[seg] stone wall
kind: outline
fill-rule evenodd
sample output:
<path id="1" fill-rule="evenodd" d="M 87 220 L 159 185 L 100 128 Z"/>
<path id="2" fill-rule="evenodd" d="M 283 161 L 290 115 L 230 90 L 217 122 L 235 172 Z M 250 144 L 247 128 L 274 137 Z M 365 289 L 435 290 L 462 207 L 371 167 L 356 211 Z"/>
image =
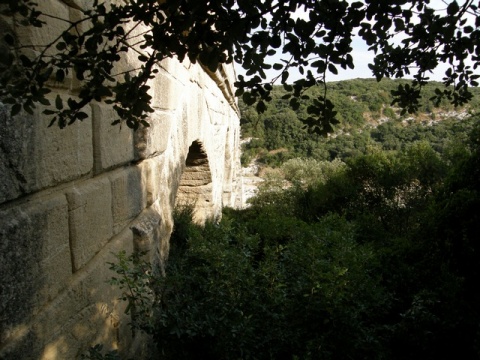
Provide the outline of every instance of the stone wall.
<path id="1" fill-rule="evenodd" d="M 106 348 L 133 349 L 138 359 L 146 344 L 141 338 L 135 340 L 128 328 L 129 319 L 123 312 L 125 304 L 117 299 L 122 294 L 106 282 L 113 274 L 106 263 L 116 260 L 112 254 L 122 251 L 148 250 L 152 260 L 162 262 L 168 253 L 170 234 L 172 230 L 172 212 L 176 202 L 196 204 L 198 221 L 218 217 L 223 205 L 234 206 L 241 186 L 240 173 L 239 116 L 232 90 L 234 75 L 232 68 L 223 68 L 214 73 L 207 71 L 200 65 L 168 59 L 161 64 L 157 78 L 151 82 L 154 112 L 150 120 L 151 127 L 135 132 L 125 127 L 111 126 L 114 114 L 111 108 L 102 103 L 92 103 L 87 110 L 89 118 L 61 130 L 55 127 L 47 128 L 49 119 L 41 114 L 43 108 L 37 107 L 34 115 L 21 114 L 11 119 L 7 107 L 0 105 L 0 359 L 75 359 L 91 345 L 102 342 Z M 17 26 L 13 19 L 0 19 L 0 32 L 14 31 L 22 43 L 43 44 L 61 28 L 62 22 L 50 21 L 45 29 L 26 29 Z M 42 10 L 58 17 L 71 18 L 78 16 L 83 1 L 41 0 Z M 52 98 L 75 93 L 74 79 L 52 90 Z M 125 66 L 134 66 L 131 60 L 125 59 Z"/>

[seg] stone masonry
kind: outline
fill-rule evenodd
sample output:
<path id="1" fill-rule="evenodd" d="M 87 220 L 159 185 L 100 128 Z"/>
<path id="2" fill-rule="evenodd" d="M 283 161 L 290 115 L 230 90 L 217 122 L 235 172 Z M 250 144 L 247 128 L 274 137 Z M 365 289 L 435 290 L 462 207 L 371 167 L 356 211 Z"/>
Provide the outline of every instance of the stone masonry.
<path id="1" fill-rule="evenodd" d="M 42 107 L 38 106 L 33 116 L 23 113 L 11 119 L 7 106 L 0 105 L 0 360 L 25 359 L 78 359 L 89 346 L 99 343 L 110 349 L 117 348 L 122 352 L 134 351 L 137 360 L 145 350 L 146 342 L 130 333 L 119 290 L 107 283 L 113 274 L 106 263 L 115 261 L 114 253 L 148 250 L 151 259 L 161 264 L 168 254 L 173 209 L 176 203 L 194 204 L 196 211 L 196 219 L 200 222 L 220 216 L 222 206 L 236 206 L 241 188 L 240 171 L 239 116 L 232 88 L 234 77 L 233 68 L 223 67 L 213 74 L 197 64 L 169 59 L 160 64 L 158 76 L 151 83 L 154 111 L 150 120 L 151 127 L 134 132 L 128 128 L 110 125 L 114 118 L 113 109 L 102 103 L 92 103 L 87 109 L 89 118 L 61 130 L 55 127 L 47 128 L 49 118 L 41 115 Z M 14 33 L 22 44 L 44 44 L 63 28 L 64 23 L 50 19 L 47 27 L 40 29 L 21 28 L 10 18 L 0 18 L 0 39 L 6 31 Z M 41 10 L 59 18 L 77 18 L 88 0 L 41 0 Z M 60 87 L 54 87 L 51 95 L 70 96 L 75 93 L 76 80 L 72 78 Z M 125 58 L 122 66 L 135 68 L 134 60 Z"/>

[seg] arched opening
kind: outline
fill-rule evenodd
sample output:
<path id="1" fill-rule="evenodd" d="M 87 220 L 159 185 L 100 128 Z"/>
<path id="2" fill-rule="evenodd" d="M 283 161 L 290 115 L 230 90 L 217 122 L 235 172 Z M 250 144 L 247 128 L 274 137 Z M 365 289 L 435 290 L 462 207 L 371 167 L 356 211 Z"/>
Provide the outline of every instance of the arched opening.
<path id="1" fill-rule="evenodd" d="M 198 223 L 204 223 L 206 219 L 213 216 L 212 185 L 212 177 L 209 164 L 208 157 L 203 147 L 202 143 L 198 141 L 194 141 L 190 146 L 185 165 L 186 166 L 181 178 L 176 201 L 176 205 L 190 205 L 194 207 L 195 211 L 194 220 Z"/>

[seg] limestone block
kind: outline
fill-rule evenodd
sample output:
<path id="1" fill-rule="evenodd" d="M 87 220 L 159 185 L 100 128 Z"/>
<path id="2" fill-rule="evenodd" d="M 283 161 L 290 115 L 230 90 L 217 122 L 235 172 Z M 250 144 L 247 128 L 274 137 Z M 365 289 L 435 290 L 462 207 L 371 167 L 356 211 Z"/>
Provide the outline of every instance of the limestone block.
<path id="1" fill-rule="evenodd" d="M 94 259 L 72 277 L 68 287 L 38 313 L 34 318 L 18 327 L 17 337 L 13 338 L 7 343 L 1 342 L 0 355 L 1 360 L 34 359 L 50 360 L 65 359 L 76 359 L 91 346 L 98 343 L 104 344 L 105 348 L 110 349 L 118 348 L 126 350 L 132 340 L 128 325 L 129 317 L 124 314 L 126 303 L 119 301 L 122 292 L 116 287 L 110 285 L 106 282 L 115 274 L 109 269 L 108 263 L 117 261 L 114 255 L 123 250 L 129 255 L 133 250 L 133 240 L 131 231 L 126 229 L 111 240 Z"/>
<path id="2" fill-rule="evenodd" d="M 47 127 L 50 119 L 42 115 L 43 107 L 39 106 L 35 111 L 33 116 L 23 113 L 19 114 L 12 119 L 9 115 L 8 109 L 0 103 L 0 126 L 2 130 L 0 134 L 0 175 L 0 203 L 14 199 L 20 196 L 65 182 L 88 174 L 92 171 L 93 165 L 92 132 L 89 121 L 79 122 L 62 129 L 55 126 Z M 90 115 L 87 108 L 86 113 Z"/>
<path id="3" fill-rule="evenodd" d="M 150 251 L 154 248 L 154 245 L 160 243 L 160 235 L 159 231 L 161 226 L 161 216 L 153 207 L 149 207 L 143 211 L 141 215 L 136 219 L 134 223 L 131 227 L 134 237 L 134 246 L 135 250 L 143 252 Z"/>
<path id="4" fill-rule="evenodd" d="M 228 110 L 229 106 L 225 101 L 218 98 L 217 95 L 210 93 L 212 92 L 207 92 L 203 94 L 205 100 L 204 101 L 208 106 L 212 115 L 209 118 L 211 124 L 216 125 L 225 125 L 226 121 L 226 117 L 225 115 Z"/>
<path id="5" fill-rule="evenodd" d="M 139 214 L 147 206 L 147 198 L 146 179 L 143 178 L 142 169 L 136 166 L 125 168 L 109 174 L 112 192 L 112 208 L 114 232 L 117 233 Z"/>
<path id="6" fill-rule="evenodd" d="M 2 36 L 0 36 L 0 51 L 3 53 L 7 53 L 5 52 L 9 51 L 10 46 L 5 42 L 4 37 L 7 33 L 8 34 L 14 35 L 14 22 L 12 17 L 8 17 L 3 15 L 0 15 L 0 34 L 2 34 Z"/>
<path id="7" fill-rule="evenodd" d="M 62 1 L 69 6 L 75 9 L 82 10 L 87 9 L 91 6 L 92 2 L 91 0 L 60 0 Z"/>
<path id="8" fill-rule="evenodd" d="M 92 103 L 93 124 L 94 132 L 94 161 L 96 173 L 131 162 L 134 158 L 134 132 L 124 124 L 120 125 L 111 125 L 112 122 L 118 118 L 118 116 L 111 106 L 101 103 Z"/>
<path id="9" fill-rule="evenodd" d="M 123 52 L 120 60 L 116 62 L 113 69 L 112 74 L 121 74 L 117 79 L 119 82 L 123 81 L 125 72 L 130 72 L 130 75 L 136 74 L 143 63 L 138 60 L 140 54 L 144 55 L 148 57 L 150 52 L 145 49 L 140 48 L 140 42 L 143 38 L 144 34 L 150 30 L 147 26 L 137 21 L 131 21 L 124 24 L 125 32 L 129 33 L 131 38 L 134 39 L 129 43 L 132 45 L 135 43 L 138 45 L 133 46 L 133 49 L 129 49 L 125 52 Z M 116 0 L 120 2 L 124 0 Z"/>
<path id="10" fill-rule="evenodd" d="M 150 125 L 149 127 L 142 127 L 135 132 L 135 156 L 136 160 L 150 158 L 162 154 L 167 148 L 169 144 L 170 132 L 174 118 L 171 114 L 156 110 L 148 121 Z"/>
<path id="11" fill-rule="evenodd" d="M 145 182 L 148 207 L 159 200 L 165 208 L 172 208 L 184 166 L 175 162 L 177 159 L 172 158 L 172 149 L 168 148 L 168 153 L 149 159 L 143 161 L 138 165 L 142 172 Z"/>
<path id="12" fill-rule="evenodd" d="M 167 111 L 173 111 L 177 109 L 184 95 L 182 91 L 183 85 L 170 74 L 165 71 L 164 69 L 160 68 L 159 72 L 154 79 L 151 79 L 148 85 L 151 87 L 150 94 L 152 97 L 152 107 L 156 109 Z"/>
<path id="13" fill-rule="evenodd" d="M 51 43 L 64 31 L 71 25 L 67 21 L 70 19 L 69 7 L 62 2 L 57 0 L 43 0 L 38 2 L 38 6 L 37 9 L 41 12 L 52 16 L 53 17 L 48 17 L 41 15 L 39 19 L 48 23 L 40 28 L 28 26 L 16 26 L 16 34 L 20 43 L 23 45 L 31 45 L 35 46 L 35 49 L 42 51 L 44 46 Z M 47 50 L 46 55 L 52 54 L 57 51 L 54 45 L 51 50 Z M 64 18 L 66 21 L 59 20 Z"/>
<path id="14" fill-rule="evenodd" d="M 143 181 L 143 185 L 145 186 L 144 190 L 146 195 L 147 205 L 151 205 L 156 199 L 156 192 L 154 186 L 152 190 L 152 182 L 156 182 L 154 179 L 159 171 L 156 165 L 156 158 L 152 159 L 148 159 L 141 162 L 137 165 L 138 169 L 140 170 Z"/>
<path id="15" fill-rule="evenodd" d="M 72 263 L 74 271 L 78 271 L 81 268 L 100 251 L 105 244 L 109 241 L 113 234 L 112 201 L 112 195 L 109 179 L 105 178 L 96 178 L 82 183 L 74 187 L 66 193 L 69 205 L 69 212 L 70 238 L 72 254 Z"/>
<path id="16" fill-rule="evenodd" d="M 190 81 L 191 73 L 187 70 L 186 65 L 187 67 L 191 64 L 187 58 L 182 62 L 175 58 L 165 58 L 161 63 L 161 67 L 175 79 L 179 82 L 180 86 L 184 87 L 188 85 Z"/>
<path id="17" fill-rule="evenodd" d="M 73 277 L 69 290 L 61 294 L 50 307 L 37 317 L 32 325 L 33 330 L 44 344 L 39 350 L 42 354 L 41 359 L 72 359 L 77 358 L 79 352 L 84 352 L 88 347 L 98 343 L 104 344 L 106 348 L 128 347 L 131 335 L 128 328 L 129 316 L 124 314 L 126 303 L 120 301 L 121 290 L 107 283 L 110 278 L 116 274 L 109 269 L 108 263 L 117 261 L 114 255 L 123 250 L 129 255 L 133 250 L 132 232 L 127 229 L 111 240 L 93 260 Z"/>
<path id="18" fill-rule="evenodd" d="M 187 120 L 186 132 L 188 141 L 188 147 L 194 140 L 205 138 L 205 134 L 209 132 L 208 126 L 210 117 L 213 115 L 205 111 L 207 108 L 207 103 L 198 88 L 190 87 L 188 94 L 188 100 L 185 100 L 185 108 L 186 114 L 184 115 Z"/>
<path id="19" fill-rule="evenodd" d="M 72 267 L 70 259 L 68 221 L 68 208 L 65 196 L 61 195 L 55 195 L 47 198 L 43 198 L 0 211 L 0 318 L 2 325 L 0 329 L 0 343 L 4 344 L 10 340 L 19 336 L 26 331 L 24 324 L 30 321 L 46 303 L 52 300 L 67 284 L 72 272 Z"/>

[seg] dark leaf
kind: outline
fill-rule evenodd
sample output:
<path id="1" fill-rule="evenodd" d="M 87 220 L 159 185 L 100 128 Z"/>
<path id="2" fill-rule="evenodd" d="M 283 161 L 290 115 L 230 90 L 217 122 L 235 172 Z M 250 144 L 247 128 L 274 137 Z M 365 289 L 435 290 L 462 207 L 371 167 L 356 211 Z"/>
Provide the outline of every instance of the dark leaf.
<path id="1" fill-rule="evenodd" d="M 57 119 L 55 116 L 50 122 L 48 126 L 49 127 L 53 126 L 54 122 L 55 123 Z"/>
<path id="2" fill-rule="evenodd" d="M 447 10 L 448 15 L 455 15 L 460 9 L 458 4 L 455 0 L 448 5 Z"/>
<path id="3" fill-rule="evenodd" d="M 88 116 L 85 112 L 77 112 L 75 117 L 77 118 L 75 119 L 78 119 L 82 121 L 83 120 L 89 117 Z"/>
<path id="4" fill-rule="evenodd" d="M 337 69 L 334 65 L 330 63 L 329 65 L 328 63 L 328 69 L 331 73 L 336 74 L 338 74 L 338 70 Z"/>
<path id="5" fill-rule="evenodd" d="M 273 69 L 276 70 L 281 70 L 283 69 L 283 65 L 278 63 L 276 63 L 273 65 Z"/>
<path id="6" fill-rule="evenodd" d="M 65 73 L 63 69 L 59 69 L 58 71 L 57 69 L 56 75 L 55 77 L 57 82 L 63 82 L 65 78 Z"/>
<path id="7" fill-rule="evenodd" d="M 265 113 L 266 107 L 266 106 L 264 102 L 263 101 L 259 101 L 257 104 L 256 109 L 259 114 L 263 113 L 264 111 Z"/>
<path id="8" fill-rule="evenodd" d="M 32 65 L 32 63 L 28 57 L 22 54 L 19 57 L 20 61 L 21 61 L 23 66 L 27 67 L 31 67 Z"/>
<path id="9" fill-rule="evenodd" d="M 57 50 L 62 51 L 66 49 L 67 47 L 66 43 L 64 42 L 58 42 L 56 45 Z"/>
<path id="10" fill-rule="evenodd" d="M 49 106 L 51 104 L 49 100 L 44 97 L 40 97 L 39 99 L 38 97 L 38 102 L 42 104 L 42 105 Z"/>
<path id="11" fill-rule="evenodd" d="M 6 34 L 4 37 L 5 42 L 9 45 L 12 46 L 14 45 L 15 41 L 14 37 L 10 34 Z"/>
<path id="12" fill-rule="evenodd" d="M 62 110 L 63 108 L 63 101 L 62 99 L 58 94 L 55 101 L 55 106 L 58 110 Z"/>
<path id="13" fill-rule="evenodd" d="M 22 107 L 21 104 L 17 104 L 19 103 L 15 104 L 14 104 L 11 109 L 11 115 L 12 117 L 16 115 L 20 112 Z"/>

